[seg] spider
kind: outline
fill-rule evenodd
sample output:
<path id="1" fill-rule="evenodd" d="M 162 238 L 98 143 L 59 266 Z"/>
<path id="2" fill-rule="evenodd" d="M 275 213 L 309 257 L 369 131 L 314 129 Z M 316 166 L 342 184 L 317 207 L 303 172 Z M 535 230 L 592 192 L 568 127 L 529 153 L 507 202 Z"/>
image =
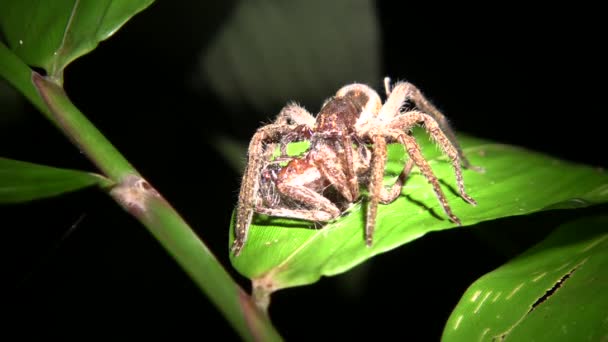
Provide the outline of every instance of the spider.
<path id="1" fill-rule="evenodd" d="M 460 220 L 453 213 L 435 175 L 421 152 L 420 147 L 411 133 L 412 128 L 421 124 L 449 158 L 453 166 L 460 195 L 468 204 L 477 204 L 465 191 L 461 167 L 476 169 L 465 157 L 444 115 L 433 106 L 412 83 L 398 82 L 392 88 L 388 77 L 383 81 L 387 98 L 383 104 L 378 94 L 369 86 L 359 83 L 354 83 L 340 88 L 334 96 L 325 101 L 316 117 L 295 103 L 289 104 L 282 109 L 274 122 L 258 129 L 251 140 L 248 149 L 248 159 L 240 190 L 236 216 L 235 239 L 231 249 L 235 256 L 239 255 L 246 241 L 249 228 L 254 212 L 274 216 L 301 219 L 318 222 L 327 222 L 340 216 L 346 207 L 360 197 L 359 183 L 366 184 L 369 198 L 367 205 L 365 232 L 365 241 L 368 246 L 372 245 L 378 205 L 392 202 L 400 195 L 403 183 L 415 164 L 431 185 L 442 208 L 451 221 L 460 225 Z M 409 158 L 395 184 L 387 190 L 383 185 L 388 143 L 398 143 L 404 146 Z M 291 141 L 310 141 L 310 147 L 300 156 L 287 157 L 286 146 Z M 282 154 L 277 160 L 272 160 L 272 155 L 279 146 Z M 288 161 L 284 167 L 279 164 Z"/>

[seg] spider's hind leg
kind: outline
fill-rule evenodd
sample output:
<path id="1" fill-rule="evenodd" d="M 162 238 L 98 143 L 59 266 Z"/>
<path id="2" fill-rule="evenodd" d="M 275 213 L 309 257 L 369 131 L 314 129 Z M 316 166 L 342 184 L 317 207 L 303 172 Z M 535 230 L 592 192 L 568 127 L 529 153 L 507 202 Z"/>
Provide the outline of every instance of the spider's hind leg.
<path id="1" fill-rule="evenodd" d="M 378 207 L 378 203 L 387 200 L 397 198 L 392 190 L 392 194 L 387 192 L 383 187 L 383 183 L 387 154 L 386 140 L 384 136 L 378 132 L 370 134 L 373 148 L 372 152 L 370 168 L 370 177 L 368 186 L 369 198 L 367 205 L 366 217 L 365 236 L 366 243 L 368 247 L 372 246 Z M 398 186 L 400 192 L 400 186 Z"/>
<path id="2" fill-rule="evenodd" d="M 438 124 L 440 128 L 456 150 L 463 167 L 478 172 L 485 172 L 482 167 L 472 165 L 463 152 L 457 140 L 454 132 L 445 115 L 434 106 L 422 93 L 418 87 L 411 83 L 407 82 L 397 82 L 391 90 L 390 87 L 390 80 L 387 76 L 385 79 L 385 87 L 388 95 L 392 97 L 399 97 L 402 103 L 407 100 L 411 101 L 417 109 L 431 116 Z"/>
<path id="3" fill-rule="evenodd" d="M 419 111 L 409 111 L 396 118 L 391 125 L 394 128 L 400 131 L 407 131 L 412 127 L 419 123 L 423 123 L 426 130 L 441 148 L 444 154 L 448 156 L 453 166 L 459 191 L 462 198 L 469 203 L 473 205 L 477 204 L 475 200 L 466 192 L 462 175 L 461 156 L 457 147 L 451 141 L 448 136 L 444 133 L 436 120 L 431 116 Z M 414 138 L 408 135 L 409 138 L 414 139 Z"/>
<path id="4" fill-rule="evenodd" d="M 388 189 L 382 187 L 380 195 L 379 202 L 383 204 L 389 204 L 393 202 L 401 193 L 404 184 L 412 169 L 414 164 L 412 159 L 409 158 L 403 170 L 399 176 L 394 184 Z"/>

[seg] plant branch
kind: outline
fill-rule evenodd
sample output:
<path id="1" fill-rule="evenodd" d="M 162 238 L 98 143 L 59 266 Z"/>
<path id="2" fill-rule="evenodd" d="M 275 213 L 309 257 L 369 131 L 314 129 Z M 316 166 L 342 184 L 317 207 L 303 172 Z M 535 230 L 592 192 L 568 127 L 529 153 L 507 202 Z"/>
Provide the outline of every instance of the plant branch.
<path id="1" fill-rule="evenodd" d="M 69 99 L 61 86 L 51 80 L 50 78 L 44 77 L 35 72 L 32 72 L 32 81 L 50 112 L 51 119 L 78 148 L 108 177 L 119 183 L 127 174 L 137 174 L 137 171 L 131 165 L 79 110 Z"/>
<path id="2" fill-rule="evenodd" d="M 51 80 L 34 72 L 0 42 L 0 76 L 5 78 L 37 107 L 86 155 L 116 184 L 110 192 L 111 196 L 125 209 L 140 221 L 163 246 L 216 306 L 243 339 L 249 341 L 276 341 L 282 339 L 266 315 L 255 307 L 249 295 L 233 280 L 220 263 L 184 220 L 171 206 L 149 183 L 143 179 L 129 163 L 76 107 L 69 99 L 61 86 Z"/>
<path id="3" fill-rule="evenodd" d="M 281 339 L 268 318 L 266 314 L 256 308 L 251 298 L 233 281 L 225 270 L 204 244 L 168 202 L 142 178 L 138 176 L 128 176 L 121 185 L 114 188 L 111 192 L 111 196 L 117 200 L 125 209 L 143 223 L 154 236 L 181 265 L 190 276 L 209 296 L 213 302 L 246 340 L 265 341 L 276 341 Z"/>

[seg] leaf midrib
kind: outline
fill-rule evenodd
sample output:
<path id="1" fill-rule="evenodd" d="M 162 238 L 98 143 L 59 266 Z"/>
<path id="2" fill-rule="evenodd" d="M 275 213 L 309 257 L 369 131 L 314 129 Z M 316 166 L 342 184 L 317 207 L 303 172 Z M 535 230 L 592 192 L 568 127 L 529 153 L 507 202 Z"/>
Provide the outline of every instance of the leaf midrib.
<path id="1" fill-rule="evenodd" d="M 69 17 L 65 27 L 60 45 L 56 51 L 54 52 L 54 56 L 52 70 L 50 70 L 50 74 L 54 79 L 61 80 L 62 78 L 61 76 L 63 68 L 58 70 L 59 66 L 58 67 L 59 61 L 63 55 L 67 36 L 69 31 L 71 30 L 72 24 L 80 2 L 80 0 L 75 0 Z"/>

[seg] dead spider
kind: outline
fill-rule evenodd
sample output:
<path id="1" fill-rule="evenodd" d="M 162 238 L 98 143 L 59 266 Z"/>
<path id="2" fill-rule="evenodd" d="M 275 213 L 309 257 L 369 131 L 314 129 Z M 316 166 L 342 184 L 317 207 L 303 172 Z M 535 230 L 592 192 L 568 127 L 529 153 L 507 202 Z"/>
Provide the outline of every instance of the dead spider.
<path id="1" fill-rule="evenodd" d="M 382 104 L 379 95 L 367 85 L 356 83 L 342 87 L 335 95 L 324 103 L 316 118 L 303 108 L 295 104 L 289 104 L 282 109 L 274 123 L 259 128 L 251 140 L 248 150 L 248 159 L 239 196 L 234 242 L 231 248 L 236 257 L 246 242 L 249 228 L 254 212 L 274 216 L 301 219 L 318 222 L 325 222 L 337 218 L 348 204 L 352 204 L 360 197 L 359 183 L 366 184 L 369 195 L 367 206 L 365 233 L 366 245 L 372 246 L 378 203 L 386 204 L 395 200 L 401 192 L 402 186 L 413 165 L 417 166 L 431 185 L 444 211 L 451 221 L 460 225 L 460 221 L 452 212 L 437 179 L 428 163 L 421 153 L 420 147 L 410 132 L 413 127 L 421 124 L 449 158 L 454 169 L 458 188 L 463 199 L 472 205 L 477 203 L 465 192 L 461 166 L 472 167 L 464 156 L 446 119 L 421 93 L 418 88 L 409 83 L 399 82 L 391 89 L 390 80 L 385 77 L 386 102 Z M 386 144 L 396 142 L 404 146 L 409 158 L 396 183 L 389 190 L 382 186 L 387 155 Z M 285 159 L 285 147 L 289 142 L 310 140 L 309 149 L 299 157 L 287 158 L 288 162 L 284 167 L 271 160 L 272 152 L 279 146 Z M 414 109 L 404 109 L 407 103 L 411 103 Z"/>

